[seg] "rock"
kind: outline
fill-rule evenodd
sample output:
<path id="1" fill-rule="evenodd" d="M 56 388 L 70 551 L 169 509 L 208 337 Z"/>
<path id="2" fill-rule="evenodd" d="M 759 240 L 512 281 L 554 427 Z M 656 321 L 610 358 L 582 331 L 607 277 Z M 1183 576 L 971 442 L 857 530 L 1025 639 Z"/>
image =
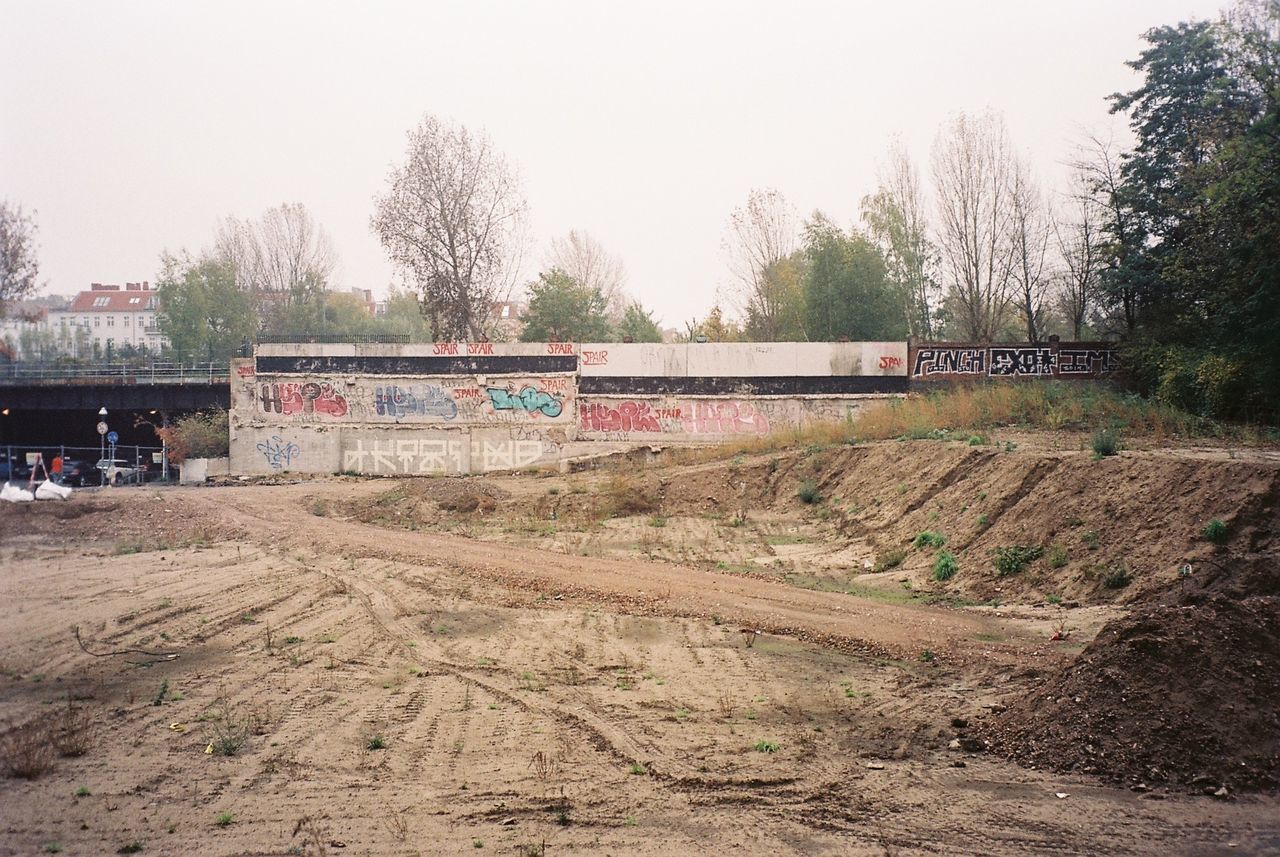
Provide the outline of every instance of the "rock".
<path id="1" fill-rule="evenodd" d="M 885 766 L 882 763 L 872 762 L 867 764 L 867 769 L 874 770 L 883 770 Z"/>
<path id="2" fill-rule="evenodd" d="M 958 739 L 952 739 L 947 746 L 949 750 L 957 751 L 961 750 L 961 741 Z"/>
<path id="3" fill-rule="evenodd" d="M 958 729 L 963 729 L 968 727 L 968 720 L 960 717 L 955 717 L 951 719 L 951 727 Z"/>
<path id="4" fill-rule="evenodd" d="M 986 749 L 983 741 L 977 738 L 971 737 L 959 737 L 960 748 L 967 752 L 982 752 Z"/>
<path id="5" fill-rule="evenodd" d="M 967 763 L 962 760 L 956 760 L 951 763 L 952 767 L 959 768 L 963 768 L 967 767 Z"/>
<path id="6" fill-rule="evenodd" d="M 1212 796 L 1219 799 L 1228 799 L 1230 795 L 1227 787 L 1224 785 L 1212 793 Z"/>

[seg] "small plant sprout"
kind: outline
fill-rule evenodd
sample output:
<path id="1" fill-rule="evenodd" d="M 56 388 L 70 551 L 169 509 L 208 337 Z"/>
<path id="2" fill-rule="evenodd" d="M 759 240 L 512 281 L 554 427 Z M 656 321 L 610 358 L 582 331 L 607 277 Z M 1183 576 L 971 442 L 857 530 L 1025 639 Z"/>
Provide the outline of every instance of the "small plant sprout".
<path id="1" fill-rule="evenodd" d="M 958 572 L 958 563 L 955 556 L 950 551 L 942 550 L 936 557 L 932 567 L 932 576 L 935 581 L 942 582 L 949 580 Z"/>
<path id="2" fill-rule="evenodd" d="M 765 740 L 760 740 L 753 745 L 753 749 L 758 752 L 771 754 L 777 752 L 780 746 L 776 742 Z"/>
<path id="3" fill-rule="evenodd" d="M 647 768 L 642 764 L 638 762 L 633 762 L 628 769 L 629 773 L 633 775 L 644 775 L 648 773 Z"/>
<path id="4" fill-rule="evenodd" d="M 380 734 L 375 734 L 367 739 L 366 744 L 366 749 L 372 751 L 377 751 L 385 749 L 387 745 L 385 737 Z"/>
<path id="5" fill-rule="evenodd" d="M 1228 539 L 1228 529 L 1226 524 L 1218 518 L 1213 518 L 1203 528 L 1202 533 L 1205 540 L 1217 545 L 1221 545 L 1226 543 Z"/>
<path id="6" fill-rule="evenodd" d="M 86 797 L 91 795 L 91 791 L 87 786 L 81 785 L 76 789 L 75 794 L 76 797 Z"/>
<path id="7" fill-rule="evenodd" d="M 221 827 L 226 827 L 232 824 L 235 820 L 234 815 L 230 812 L 222 812 L 216 817 L 215 824 Z"/>

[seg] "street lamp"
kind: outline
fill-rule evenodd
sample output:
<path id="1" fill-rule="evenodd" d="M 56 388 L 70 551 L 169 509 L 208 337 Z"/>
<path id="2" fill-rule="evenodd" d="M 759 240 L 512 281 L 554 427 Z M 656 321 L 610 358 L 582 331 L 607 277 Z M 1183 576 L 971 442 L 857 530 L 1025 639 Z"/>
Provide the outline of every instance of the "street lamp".
<path id="1" fill-rule="evenodd" d="M 100 458 L 99 462 L 100 478 L 100 485 L 105 486 L 105 480 L 106 468 L 102 465 L 105 458 L 105 437 L 107 429 L 106 420 L 107 414 L 107 410 L 104 405 L 98 412 L 99 422 L 97 429 L 100 436 Z"/>

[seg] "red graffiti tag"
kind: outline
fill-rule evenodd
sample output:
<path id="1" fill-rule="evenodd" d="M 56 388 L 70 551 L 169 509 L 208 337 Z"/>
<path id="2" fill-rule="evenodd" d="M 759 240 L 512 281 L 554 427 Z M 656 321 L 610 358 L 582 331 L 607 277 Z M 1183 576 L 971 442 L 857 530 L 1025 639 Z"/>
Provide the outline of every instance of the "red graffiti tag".
<path id="1" fill-rule="evenodd" d="M 479 388 L 472 387 L 470 388 L 453 388 L 452 392 L 455 399 L 462 399 L 466 398 L 477 399 L 481 398 L 481 392 Z"/>
<path id="2" fill-rule="evenodd" d="M 487 342 L 468 343 L 468 353 L 472 355 L 494 355 L 493 343 Z"/>
<path id="3" fill-rule="evenodd" d="M 459 354 L 459 343 L 453 342 L 435 342 L 433 348 L 433 355 L 451 355 L 455 356 Z"/>
<path id="4" fill-rule="evenodd" d="M 686 415 L 683 421 L 686 432 L 694 434 L 767 434 L 769 430 L 769 422 L 766 415 L 747 402 L 694 402 L 691 407 L 692 413 Z"/>
<path id="5" fill-rule="evenodd" d="M 902 366 L 904 361 L 900 357 L 889 355 L 881 355 L 879 362 L 879 368 L 883 370 Z"/>
<path id="6" fill-rule="evenodd" d="M 573 343 L 547 343 L 547 352 L 551 355 L 571 355 L 575 354 Z"/>
<path id="7" fill-rule="evenodd" d="M 584 350 L 581 355 L 583 365 L 604 365 L 608 364 L 608 350 L 602 350 L 596 351 L 588 350 Z"/>
<path id="8" fill-rule="evenodd" d="M 297 383 L 263 384 L 260 398 L 264 412 L 288 415 L 303 414 L 322 414 L 337 417 L 344 416 L 348 411 L 348 406 L 344 397 L 336 392 L 330 383 L 305 382 Z"/>
<path id="9" fill-rule="evenodd" d="M 254 366 L 248 365 L 241 365 L 236 367 L 237 375 L 241 377 L 250 377 L 255 374 L 255 370 Z"/>
<path id="10" fill-rule="evenodd" d="M 663 430 L 647 404 L 628 401 L 617 404 L 617 408 L 595 403 L 580 405 L 580 426 L 585 431 L 618 431 L 625 432 L 638 431 L 659 432 Z"/>

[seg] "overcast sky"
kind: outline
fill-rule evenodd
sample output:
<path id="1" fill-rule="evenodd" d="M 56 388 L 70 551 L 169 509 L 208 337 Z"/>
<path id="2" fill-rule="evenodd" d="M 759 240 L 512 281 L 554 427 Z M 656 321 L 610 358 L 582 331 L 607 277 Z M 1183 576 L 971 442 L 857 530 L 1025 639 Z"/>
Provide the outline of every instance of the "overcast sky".
<path id="1" fill-rule="evenodd" d="M 1061 164 L 1082 129 L 1124 129 L 1106 110 L 1105 95 L 1136 83 L 1123 61 L 1136 57 L 1146 28 L 1217 15 L 1215 0 L 1008 0 L 1004 2 L 556 2 L 40 2 L 0 0 L 0 196 L 39 212 L 41 272 L 49 293 L 71 293 L 94 281 L 155 280 L 161 251 L 207 247 L 220 217 L 254 217 L 285 201 L 303 203 L 331 235 L 341 260 L 336 285 L 385 289 L 394 275 L 369 227 L 372 197 L 405 150 L 405 133 L 426 111 L 487 131 L 522 176 L 535 244 L 526 275 L 533 276 L 551 237 L 583 229 L 624 259 L 629 290 L 671 327 L 705 312 L 729 282 L 720 247 L 729 215 L 753 187 L 776 187 L 804 214 L 818 208 L 851 225 L 893 137 L 898 135 L 924 169 L 937 128 L 957 111 L 1001 110 L 1014 140 L 1052 185 L 1060 180 Z"/>

